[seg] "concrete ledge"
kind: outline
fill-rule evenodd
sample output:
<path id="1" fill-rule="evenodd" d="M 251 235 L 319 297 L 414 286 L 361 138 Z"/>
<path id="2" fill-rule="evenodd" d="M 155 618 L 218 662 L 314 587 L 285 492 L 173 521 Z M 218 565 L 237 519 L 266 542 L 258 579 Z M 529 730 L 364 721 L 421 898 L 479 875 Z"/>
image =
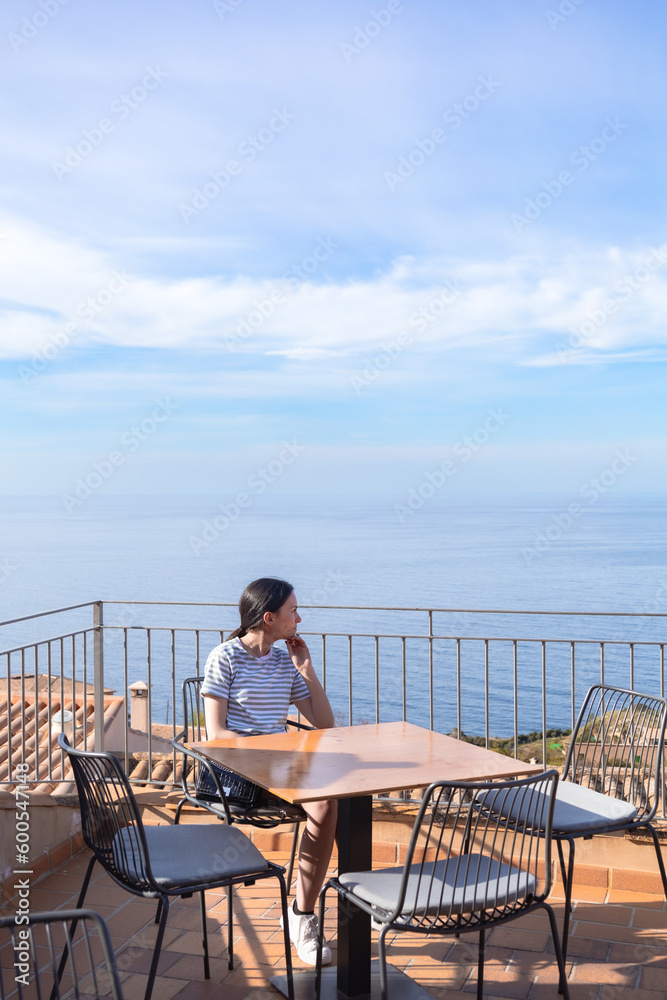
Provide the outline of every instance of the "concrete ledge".
<path id="1" fill-rule="evenodd" d="M 4 792 L 0 794 L 0 883 L 14 881 L 13 871 L 23 866 L 17 860 L 17 807 L 29 813 L 27 837 L 29 863 L 24 866 L 32 870 L 34 878 L 50 869 L 49 855 L 60 850 L 60 857 L 68 848 L 71 856 L 71 848 L 62 847 L 75 839 L 79 850 L 83 842 L 76 839 L 80 836 L 81 822 L 77 795 L 56 796 L 38 791 L 30 791 L 26 799 L 17 799 L 14 792 Z"/>

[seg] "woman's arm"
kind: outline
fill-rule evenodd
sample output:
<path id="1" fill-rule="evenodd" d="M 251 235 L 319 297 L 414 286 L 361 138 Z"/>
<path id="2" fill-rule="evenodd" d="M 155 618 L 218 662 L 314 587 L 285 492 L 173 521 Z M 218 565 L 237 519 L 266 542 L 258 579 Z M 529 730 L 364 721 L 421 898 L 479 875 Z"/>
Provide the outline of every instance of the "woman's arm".
<path id="1" fill-rule="evenodd" d="M 309 651 L 305 641 L 298 636 L 292 638 L 285 641 L 293 663 L 303 678 L 308 688 L 310 697 L 294 702 L 297 709 L 314 727 L 323 729 L 335 727 L 335 720 L 331 706 L 312 664 Z"/>
<path id="2" fill-rule="evenodd" d="M 208 739 L 215 739 L 236 737 L 238 734 L 226 728 L 228 700 L 210 695 L 204 695 L 203 698 L 205 719 L 207 735 Z"/>

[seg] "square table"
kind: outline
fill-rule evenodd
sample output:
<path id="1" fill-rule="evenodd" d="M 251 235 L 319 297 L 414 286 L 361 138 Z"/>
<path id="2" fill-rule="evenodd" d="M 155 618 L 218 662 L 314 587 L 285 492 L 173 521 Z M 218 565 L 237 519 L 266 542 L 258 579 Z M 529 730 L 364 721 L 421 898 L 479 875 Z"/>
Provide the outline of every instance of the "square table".
<path id="1" fill-rule="evenodd" d="M 214 762 L 223 764 L 294 805 L 328 799 L 339 799 L 338 840 L 339 872 L 367 870 L 372 866 L 372 794 L 426 786 L 437 780 L 469 781 L 508 778 L 543 771 L 542 765 L 529 764 L 403 721 L 319 730 L 282 732 L 277 734 L 212 740 L 189 744 L 194 749 Z M 379 991 L 371 961 L 371 923 L 368 915 L 354 907 L 338 907 L 338 966 L 323 970 L 322 997 L 363 997 Z M 389 966 L 391 998 L 428 996 L 413 980 Z M 314 971 L 295 973 L 296 999 L 313 996 Z M 287 994 L 285 977 L 273 977 L 271 982 Z"/>

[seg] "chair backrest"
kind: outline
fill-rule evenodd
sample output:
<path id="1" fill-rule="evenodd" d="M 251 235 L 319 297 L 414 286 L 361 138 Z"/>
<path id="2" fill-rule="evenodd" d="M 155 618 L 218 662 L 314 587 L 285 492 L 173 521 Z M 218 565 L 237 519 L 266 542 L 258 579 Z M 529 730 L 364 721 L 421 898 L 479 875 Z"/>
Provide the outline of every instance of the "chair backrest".
<path id="1" fill-rule="evenodd" d="M 98 914 L 86 909 L 45 913 L 33 913 L 22 915 L 22 923 L 17 925 L 15 916 L 0 918 L 0 948 L 4 949 L 8 943 L 14 955 L 4 955 L 0 967 L 0 995 L 3 999 L 13 994 L 20 999 L 73 998 L 83 1000 L 105 997 L 115 1000 L 122 1000 L 121 988 L 108 931 L 104 921 Z M 58 975 L 58 966 L 65 947 L 68 953 L 62 979 Z M 70 936 L 70 925 L 76 918 L 77 926 L 74 936 Z"/>
<path id="2" fill-rule="evenodd" d="M 69 755 L 78 791 L 84 840 L 98 860 L 114 879 L 133 892 L 152 892 L 157 889 L 151 871 L 145 835 L 137 804 L 128 780 L 117 758 L 111 754 L 79 750 L 72 747 L 63 733 L 58 736 L 59 746 Z"/>
<path id="3" fill-rule="evenodd" d="M 638 819 L 651 819 L 660 801 L 660 780 L 664 759 L 665 728 L 667 720 L 667 702 L 664 698 L 604 685 L 594 685 L 587 693 L 572 736 L 562 778 L 631 803 L 638 809 Z"/>
<path id="4" fill-rule="evenodd" d="M 183 721 L 186 741 L 199 742 L 208 740 L 205 720 L 203 700 L 201 693 L 201 686 L 204 680 L 203 676 L 194 676 L 184 679 L 182 686 L 183 708 Z"/>
<path id="5" fill-rule="evenodd" d="M 414 826 L 405 863 L 396 914 L 424 931 L 489 924 L 510 916 L 547 896 L 551 887 L 551 828 L 558 773 L 555 769 L 529 777 L 497 782 L 435 782 L 426 790 Z"/>

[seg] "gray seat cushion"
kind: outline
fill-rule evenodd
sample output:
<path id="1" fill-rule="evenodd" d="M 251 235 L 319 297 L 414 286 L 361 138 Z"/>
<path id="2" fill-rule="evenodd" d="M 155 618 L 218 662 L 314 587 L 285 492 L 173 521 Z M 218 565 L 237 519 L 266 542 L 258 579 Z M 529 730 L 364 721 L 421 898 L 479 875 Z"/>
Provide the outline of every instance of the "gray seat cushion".
<path id="1" fill-rule="evenodd" d="M 637 809 L 633 804 L 598 792 L 570 781 L 559 781 L 556 788 L 556 796 L 554 806 L 553 833 L 583 833 L 627 824 L 637 816 Z M 495 792 L 491 790 L 480 793 L 478 800 L 483 802 L 493 811 L 504 811 L 509 800 L 509 814 L 514 819 L 524 819 L 527 799 L 523 796 L 505 791 Z"/>
<path id="2" fill-rule="evenodd" d="M 405 900 L 401 911 L 404 917 L 413 913 L 418 917 L 439 915 L 444 917 L 499 907 L 512 903 L 536 892 L 536 879 L 528 873 L 481 854 L 471 854 L 411 868 Z M 346 873 L 339 876 L 339 882 L 361 899 L 386 911 L 395 910 L 404 869 L 400 867 L 369 872 Z"/>
<path id="3" fill-rule="evenodd" d="M 168 891 L 182 887 L 215 882 L 242 875 L 265 872 L 270 865 L 244 833 L 232 826 L 218 824 L 194 825 L 144 826 L 152 873 L 157 884 Z M 127 827 L 114 837 L 113 853 L 116 865 L 129 879 L 144 882 L 142 862 L 138 854 L 135 837 Z"/>
<path id="4" fill-rule="evenodd" d="M 554 811 L 553 832 L 578 832 L 605 826 L 621 825 L 632 821 L 637 815 L 637 809 L 632 803 L 597 792 L 573 782 L 558 782 Z"/>

